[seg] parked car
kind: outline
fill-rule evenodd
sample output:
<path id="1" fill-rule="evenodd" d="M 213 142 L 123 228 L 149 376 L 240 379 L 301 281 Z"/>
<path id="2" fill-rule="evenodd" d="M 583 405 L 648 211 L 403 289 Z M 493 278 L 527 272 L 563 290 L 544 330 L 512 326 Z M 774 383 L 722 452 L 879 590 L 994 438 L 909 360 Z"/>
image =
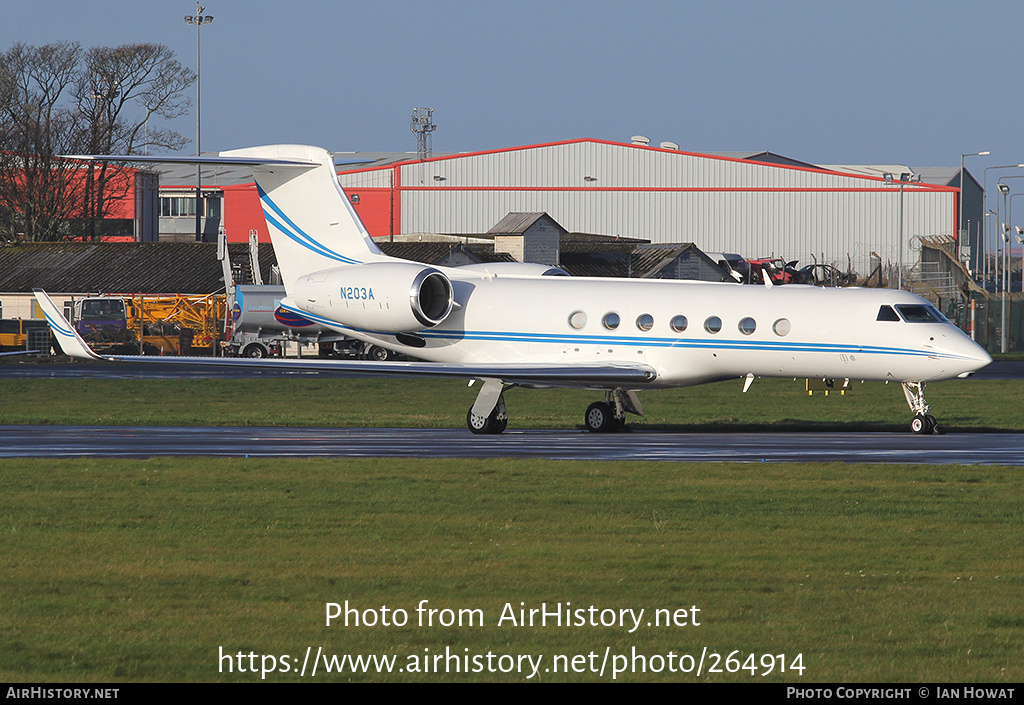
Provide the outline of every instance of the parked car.
<path id="1" fill-rule="evenodd" d="M 752 283 L 763 283 L 763 271 L 767 271 L 772 283 L 776 285 L 780 284 L 801 283 L 801 274 L 795 267 L 799 260 L 787 262 L 779 257 L 748 260 L 752 273 Z"/>
<path id="2" fill-rule="evenodd" d="M 855 284 L 857 277 L 854 272 L 844 272 L 831 265 L 825 264 L 812 264 L 799 269 L 801 283 L 823 286 L 849 286 Z"/>

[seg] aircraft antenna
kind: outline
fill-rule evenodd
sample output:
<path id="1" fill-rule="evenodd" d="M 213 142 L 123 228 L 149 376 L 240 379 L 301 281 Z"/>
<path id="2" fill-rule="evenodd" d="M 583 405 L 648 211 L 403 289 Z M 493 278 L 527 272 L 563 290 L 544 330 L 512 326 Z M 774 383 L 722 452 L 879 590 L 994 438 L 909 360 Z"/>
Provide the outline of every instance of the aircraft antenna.
<path id="1" fill-rule="evenodd" d="M 419 159 L 424 160 L 430 157 L 431 151 L 431 134 L 437 127 L 432 121 L 432 108 L 414 108 L 411 118 L 411 131 L 417 134 L 417 150 Z"/>

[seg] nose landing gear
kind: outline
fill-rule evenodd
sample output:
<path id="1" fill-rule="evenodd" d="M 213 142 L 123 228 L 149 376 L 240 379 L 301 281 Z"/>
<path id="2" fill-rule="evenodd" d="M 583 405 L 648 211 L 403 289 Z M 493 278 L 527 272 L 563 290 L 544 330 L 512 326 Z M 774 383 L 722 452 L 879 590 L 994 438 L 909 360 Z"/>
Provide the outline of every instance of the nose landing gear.
<path id="1" fill-rule="evenodd" d="M 913 433 L 921 435 L 940 433 L 936 418 L 928 413 L 930 409 L 924 398 L 925 382 L 903 382 L 902 385 L 904 393 L 911 410 L 915 415 L 911 423 L 911 429 Z"/>

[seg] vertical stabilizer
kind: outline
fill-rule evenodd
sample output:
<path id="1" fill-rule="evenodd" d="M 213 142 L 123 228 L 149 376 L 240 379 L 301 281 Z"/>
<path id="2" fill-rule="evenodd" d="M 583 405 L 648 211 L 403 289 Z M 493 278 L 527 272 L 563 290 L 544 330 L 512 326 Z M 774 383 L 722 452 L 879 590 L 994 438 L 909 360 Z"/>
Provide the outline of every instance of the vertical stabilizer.
<path id="1" fill-rule="evenodd" d="M 273 145 L 221 152 L 220 157 L 265 160 L 252 166 L 259 196 L 285 286 L 289 288 L 298 279 L 310 273 L 339 266 L 388 259 L 373 242 L 338 182 L 332 154 L 322 148 L 298 145 Z"/>

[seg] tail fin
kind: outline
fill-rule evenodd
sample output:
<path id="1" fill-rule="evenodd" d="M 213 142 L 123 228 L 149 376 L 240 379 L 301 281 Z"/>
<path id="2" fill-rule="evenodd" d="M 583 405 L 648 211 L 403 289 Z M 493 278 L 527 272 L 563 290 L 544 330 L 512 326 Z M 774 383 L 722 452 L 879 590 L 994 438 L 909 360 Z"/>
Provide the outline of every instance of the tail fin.
<path id="1" fill-rule="evenodd" d="M 270 145 L 222 152 L 218 156 L 68 155 L 64 158 L 97 161 L 146 162 L 213 165 L 218 166 L 241 165 L 252 169 L 280 269 L 287 289 L 299 278 L 310 273 L 342 265 L 390 259 L 375 245 L 339 184 L 331 153 L 321 148 L 298 145 Z"/>
<path id="2" fill-rule="evenodd" d="M 69 356 L 94 360 L 103 359 L 91 350 L 60 310 L 42 289 L 34 289 L 33 293 L 49 325 L 63 352 Z"/>
<path id="3" fill-rule="evenodd" d="M 321 148 L 298 145 L 273 145 L 221 152 L 221 158 L 254 160 L 252 166 L 261 203 L 286 289 L 299 278 L 312 272 L 347 264 L 355 264 L 387 258 L 374 243 L 339 184 L 331 153 Z"/>

